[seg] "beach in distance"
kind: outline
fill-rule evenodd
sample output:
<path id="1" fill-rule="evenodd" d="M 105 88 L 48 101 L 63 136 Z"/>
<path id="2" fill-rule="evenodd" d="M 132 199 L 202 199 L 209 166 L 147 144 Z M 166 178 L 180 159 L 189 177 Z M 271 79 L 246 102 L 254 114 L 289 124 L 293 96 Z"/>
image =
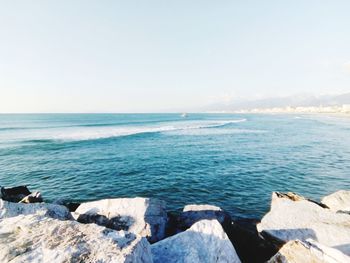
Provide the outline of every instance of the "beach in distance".
<path id="1" fill-rule="evenodd" d="M 45 199 L 51 201 L 60 198 L 78 202 L 117 197 L 155 197 L 166 201 L 168 210 L 179 211 L 185 204 L 200 203 L 216 205 L 226 210 L 233 216 L 260 219 L 270 208 L 271 191 L 293 191 L 317 200 L 322 196 L 339 190 L 350 188 L 349 172 L 350 168 L 350 118 L 312 114 L 189 114 L 185 116 L 175 114 L 0 114 L 0 181 L 2 186 L 28 185 L 31 189 L 45 193 Z"/>

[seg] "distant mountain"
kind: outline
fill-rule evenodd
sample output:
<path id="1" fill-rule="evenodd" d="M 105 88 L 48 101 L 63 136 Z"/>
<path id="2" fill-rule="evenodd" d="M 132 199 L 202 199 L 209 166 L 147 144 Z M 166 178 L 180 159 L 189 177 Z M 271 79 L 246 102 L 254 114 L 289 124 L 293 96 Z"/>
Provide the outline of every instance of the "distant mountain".
<path id="1" fill-rule="evenodd" d="M 340 106 L 344 104 L 350 104 L 350 93 L 346 93 L 339 95 L 325 95 L 321 96 L 305 95 L 300 95 L 284 97 L 269 98 L 256 100 L 234 100 L 228 103 L 218 103 L 207 106 L 202 110 L 206 111 L 230 111 L 243 110 L 260 109 L 275 108 L 289 107 L 287 106 L 294 107 L 323 106 Z"/>

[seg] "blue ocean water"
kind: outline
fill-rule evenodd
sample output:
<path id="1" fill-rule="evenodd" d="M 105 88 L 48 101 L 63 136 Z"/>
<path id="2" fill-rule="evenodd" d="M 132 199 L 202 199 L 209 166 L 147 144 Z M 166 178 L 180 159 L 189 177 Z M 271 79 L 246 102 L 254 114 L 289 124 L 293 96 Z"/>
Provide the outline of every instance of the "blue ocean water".
<path id="1" fill-rule="evenodd" d="M 81 201 L 113 197 L 132 197 L 136 196 L 155 197 L 165 200 L 169 210 L 180 210 L 185 204 L 196 203 L 207 203 L 220 206 L 236 216 L 253 217 L 260 217 L 268 210 L 272 191 L 293 191 L 315 199 L 339 189 L 350 189 L 350 118 L 332 117 L 316 115 L 191 114 L 186 119 L 176 114 L 10 114 L 1 114 L 0 119 L 0 185 L 7 186 L 26 184 L 33 190 L 40 190 L 47 201 L 59 198 Z"/>

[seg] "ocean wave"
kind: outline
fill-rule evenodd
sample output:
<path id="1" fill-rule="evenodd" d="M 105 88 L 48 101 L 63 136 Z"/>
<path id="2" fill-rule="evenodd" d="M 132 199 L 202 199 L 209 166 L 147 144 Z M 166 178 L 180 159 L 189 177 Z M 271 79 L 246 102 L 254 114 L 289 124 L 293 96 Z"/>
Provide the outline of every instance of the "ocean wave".
<path id="1" fill-rule="evenodd" d="M 14 126 L 2 127 L 0 125 L 0 132 L 3 131 L 11 131 L 32 130 L 45 130 L 49 129 L 68 128 L 77 128 L 81 127 L 85 128 L 85 127 L 89 128 L 100 127 L 113 127 L 129 125 L 136 125 L 160 123 L 177 122 L 181 122 L 181 120 L 141 120 L 139 121 L 130 121 L 116 122 L 94 123 L 76 124 L 72 124 L 52 125 L 51 127 L 49 123 L 47 126 L 36 126 L 18 127 Z M 227 124 L 232 123 L 237 123 L 246 121 L 246 119 L 239 119 L 235 120 L 227 121 L 223 121 L 224 123 L 226 122 Z"/>
<path id="2" fill-rule="evenodd" d="M 0 127 L 0 131 L 10 131 L 19 130 L 23 130 L 34 129 L 33 127 Z"/>
<path id="3" fill-rule="evenodd" d="M 159 133 L 173 131 L 178 131 L 200 129 L 220 128 L 231 124 L 245 122 L 247 119 L 236 119 L 238 120 L 210 121 L 187 121 L 169 124 L 170 125 L 156 126 L 135 126 L 113 127 L 106 127 L 102 129 L 96 128 L 90 128 L 67 131 L 63 131 L 57 134 L 52 134 L 50 139 L 54 140 L 67 141 L 75 141 L 92 140 L 109 138 L 114 137 L 130 136 L 133 135 L 151 133 Z"/>
<path id="4" fill-rule="evenodd" d="M 265 130 L 249 129 L 195 129 L 191 130 L 183 130 L 171 131 L 167 134 L 174 135 L 184 135 L 197 136 L 216 135 L 238 134 L 260 134 L 269 132 Z"/>

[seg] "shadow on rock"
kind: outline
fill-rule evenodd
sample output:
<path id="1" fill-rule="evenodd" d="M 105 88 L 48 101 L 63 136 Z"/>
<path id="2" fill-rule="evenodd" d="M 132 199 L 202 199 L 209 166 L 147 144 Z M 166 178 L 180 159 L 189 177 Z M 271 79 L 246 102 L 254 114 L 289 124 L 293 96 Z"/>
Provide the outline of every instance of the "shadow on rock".
<path id="1" fill-rule="evenodd" d="M 183 212 L 179 213 L 173 212 L 168 213 L 168 219 L 167 236 L 171 236 L 178 233 L 185 231 L 197 222 L 204 220 L 217 220 L 221 224 L 224 229 L 230 227 L 232 220 L 230 215 L 219 207 L 204 205 L 191 205 L 185 207 Z"/>
<path id="2" fill-rule="evenodd" d="M 274 242 L 265 238 L 259 234 L 256 228 L 256 224 L 260 221 L 255 219 L 250 219 L 240 218 L 235 220 L 229 227 L 224 228 L 236 251 L 242 262 L 253 263 L 259 263 L 265 262 L 278 252 L 279 248 L 284 244 L 281 242 Z"/>
<path id="3" fill-rule="evenodd" d="M 136 221 L 131 217 L 129 216 L 117 216 L 110 218 L 105 217 L 107 216 L 96 214 L 80 214 L 77 219 L 78 222 L 86 224 L 94 223 L 101 226 L 105 226 L 105 227 L 119 231 L 122 230 L 128 231 L 130 226 Z"/>
<path id="4" fill-rule="evenodd" d="M 27 187 L 28 186 L 18 186 L 9 188 L 1 187 L 0 191 L 0 195 L 1 199 L 11 202 L 20 202 L 22 199 L 31 194 L 31 193 Z"/>

